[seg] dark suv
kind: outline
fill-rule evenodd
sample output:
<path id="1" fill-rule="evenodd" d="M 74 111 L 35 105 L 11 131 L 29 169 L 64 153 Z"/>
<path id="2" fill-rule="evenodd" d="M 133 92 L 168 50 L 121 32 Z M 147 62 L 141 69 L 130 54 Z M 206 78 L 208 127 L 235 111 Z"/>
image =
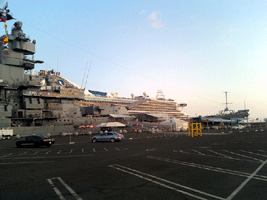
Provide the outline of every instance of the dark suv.
<path id="1" fill-rule="evenodd" d="M 44 146 L 49 147 L 56 142 L 55 141 L 53 138 L 51 139 L 46 136 L 30 136 L 28 137 L 24 140 L 17 141 L 16 144 L 17 147 L 28 146 L 32 146 L 37 147 Z"/>

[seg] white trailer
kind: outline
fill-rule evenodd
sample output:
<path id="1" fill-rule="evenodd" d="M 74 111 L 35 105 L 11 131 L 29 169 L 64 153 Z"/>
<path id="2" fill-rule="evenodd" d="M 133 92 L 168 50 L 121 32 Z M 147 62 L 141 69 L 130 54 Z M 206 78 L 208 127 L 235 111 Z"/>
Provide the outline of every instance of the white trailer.
<path id="1" fill-rule="evenodd" d="M 8 129 L 10 128 L 4 129 L 3 127 L 1 131 L 0 129 L 0 140 L 1 138 L 4 139 L 10 139 L 13 135 L 13 129 Z"/>

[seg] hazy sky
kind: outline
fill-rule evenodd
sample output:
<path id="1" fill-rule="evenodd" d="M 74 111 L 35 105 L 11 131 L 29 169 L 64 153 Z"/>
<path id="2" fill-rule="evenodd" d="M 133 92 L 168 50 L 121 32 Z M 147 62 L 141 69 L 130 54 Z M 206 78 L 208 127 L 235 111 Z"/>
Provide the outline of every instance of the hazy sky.
<path id="1" fill-rule="evenodd" d="M 144 91 L 151 97 L 156 97 L 157 90 L 161 89 L 167 98 L 173 99 L 177 102 L 189 104 L 183 111 L 191 116 L 213 114 L 225 108 L 225 91 L 228 91 L 229 108 L 235 110 L 250 108 L 250 118 L 267 118 L 267 55 L 267 1 L 263 0 L 191 0 L 168 0 L 141 1 L 109 0 L 45 1 L 29 1 L 14 0 L 8 2 L 10 11 L 16 19 L 23 22 L 23 28 L 24 33 L 37 41 L 35 59 L 43 60 L 44 64 L 35 66 L 36 71 L 43 69 L 60 71 L 61 75 L 78 84 L 82 84 L 83 77 L 88 75 L 86 87 L 88 89 L 113 93 L 117 92 L 121 97 L 131 97 L 131 94 L 142 95 Z M 11 20 L 7 23 L 9 32 L 15 20 Z M 86 66 L 91 68 L 85 72 Z M 1 33 L 4 34 L 4 26 Z"/>

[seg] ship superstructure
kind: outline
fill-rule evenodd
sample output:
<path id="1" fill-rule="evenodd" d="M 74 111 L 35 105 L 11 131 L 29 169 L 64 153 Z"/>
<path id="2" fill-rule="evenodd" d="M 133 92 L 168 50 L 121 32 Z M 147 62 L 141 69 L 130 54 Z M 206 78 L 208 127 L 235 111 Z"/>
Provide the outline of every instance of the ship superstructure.
<path id="1" fill-rule="evenodd" d="M 117 93 L 110 94 L 96 91 L 89 90 L 89 95 L 86 95 L 84 100 L 78 103 L 83 107 L 92 106 L 97 106 L 101 107 L 114 105 L 119 106 L 126 107 L 128 110 L 128 114 L 132 115 L 145 114 L 164 114 L 168 117 L 174 117 L 183 119 L 187 120 L 189 116 L 182 112 L 183 108 L 188 104 L 177 104 L 174 100 L 170 99 L 165 99 L 161 90 L 157 92 L 162 94 L 158 94 L 156 98 L 150 98 L 144 91 L 143 96 L 136 96 L 132 94 L 132 98 L 126 98 L 118 97 Z"/>
<path id="2" fill-rule="evenodd" d="M 8 35 L 9 41 L 9 55 L 4 54 L 1 50 L 0 65 L 0 127 L 19 126 L 44 126 L 53 125 L 57 126 L 71 125 L 92 124 L 96 125 L 100 123 L 109 121 L 110 114 L 116 114 L 125 117 L 132 115 L 137 116 L 141 114 L 164 114 L 168 117 L 174 117 L 186 119 L 189 117 L 180 110 L 187 104 L 178 104 L 172 100 L 168 100 L 161 96 L 155 99 L 149 97 L 145 94 L 139 97 L 125 98 L 118 97 L 117 93 L 110 95 L 98 95 L 83 88 L 63 77 L 59 72 L 42 70 L 37 73 L 33 71 L 35 64 L 44 62 L 34 59 L 36 40 L 31 41 L 22 30 L 22 22 L 18 21 L 14 23 L 11 34 Z M 3 35 L 1 39 L 7 36 Z"/>
<path id="3" fill-rule="evenodd" d="M 35 40 L 31 41 L 23 32 L 22 27 L 22 22 L 19 21 L 14 23 L 11 34 L 8 35 L 9 41 L 9 55 L 5 55 L 1 50 L 0 67 L 0 126 L 32 126 L 55 125 L 72 125 L 79 122 L 84 123 L 87 119 L 82 117 L 79 107 L 73 103 L 84 99 L 84 89 L 80 88 L 74 84 L 60 76 L 60 73 L 52 71 L 46 71 L 42 70 L 36 75 L 33 70 L 36 63 L 43 63 L 43 61 L 32 60 L 35 53 Z"/>

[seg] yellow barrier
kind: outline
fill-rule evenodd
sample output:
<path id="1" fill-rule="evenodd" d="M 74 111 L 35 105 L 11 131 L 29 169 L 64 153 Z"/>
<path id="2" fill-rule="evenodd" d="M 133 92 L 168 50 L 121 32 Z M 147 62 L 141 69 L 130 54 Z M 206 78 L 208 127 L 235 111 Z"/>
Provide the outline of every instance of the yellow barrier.
<path id="1" fill-rule="evenodd" d="M 202 130 L 201 123 L 188 123 L 188 136 L 190 136 L 191 134 L 192 137 L 200 135 L 201 137 L 202 135 Z"/>

